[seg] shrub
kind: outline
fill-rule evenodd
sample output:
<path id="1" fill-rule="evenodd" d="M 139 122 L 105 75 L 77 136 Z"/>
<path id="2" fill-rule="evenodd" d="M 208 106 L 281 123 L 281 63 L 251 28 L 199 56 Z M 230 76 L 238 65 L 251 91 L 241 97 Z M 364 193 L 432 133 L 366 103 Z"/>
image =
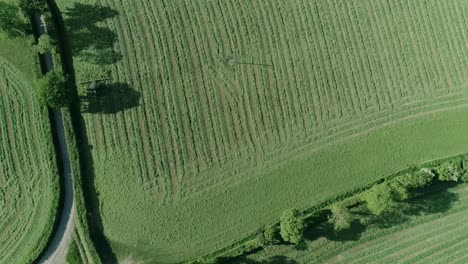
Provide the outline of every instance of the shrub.
<path id="1" fill-rule="evenodd" d="M 71 101 L 71 94 L 65 78 L 63 75 L 58 74 L 54 71 L 48 73 L 38 81 L 37 88 L 37 98 L 40 103 L 44 106 L 54 108 L 59 108 L 63 107 L 68 106 Z"/>
<path id="2" fill-rule="evenodd" d="M 19 12 L 17 6 L 0 1 L 0 32 L 4 33 L 8 38 L 12 38 L 24 36 L 28 30 L 29 26 Z"/>
<path id="3" fill-rule="evenodd" d="M 396 204 L 395 199 L 395 192 L 388 183 L 383 183 L 374 186 L 367 191 L 362 194 L 362 198 L 366 203 L 367 207 L 372 214 L 376 215 L 380 215 L 384 212 L 395 207 Z"/>
<path id="4" fill-rule="evenodd" d="M 330 207 L 331 215 L 328 219 L 329 223 L 333 224 L 335 232 L 336 231 L 340 231 L 345 230 L 350 228 L 352 220 L 353 220 L 352 215 L 349 211 L 348 208 L 338 203 L 339 204 L 335 204 Z"/>
<path id="5" fill-rule="evenodd" d="M 36 13 L 42 13 L 46 11 L 47 7 L 46 0 L 19 0 L 19 4 L 18 4 L 20 8 L 25 15 L 30 16 Z"/>
<path id="6" fill-rule="evenodd" d="M 401 201 L 408 199 L 410 195 L 410 193 L 407 187 L 402 183 L 398 181 L 392 181 L 388 183 L 388 185 L 392 193 L 393 197 L 394 200 Z"/>
<path id="7" fill-rule="evenodd" d="M 304 224 L 304 220 L 300 216 L 299 211 L 295 209 L 291 209 L 284 211 L 281 217 L 280 222 L 280 234 L 284 241 L 290 242 L 297 245 L 301 243 L 303 239 L 303 232 L 305 227 Z"/>
<path id="8" fill-rule="evenodd" d="M 75 240 L 73 240 L 70 245 L 66 256 L 66 260 L 67 264 L 77 264 L 82 263 L 82 262 L 77 245 Z"/>
<path id="9" fill-rule="evenodd" d="M 37 50 L 40 54 L 44 54 L 51 50 L 53 48 L 54 44 L 54 43 L 51 37 L 47 35 L 43 35 L 39 37 L 37 46 Z"/>
<path id="10" fill-rule="evenodd" d="M 459 161 L 452 161 L 443 163 L 436 168 L 436 170 L 439 180 L 444 181 L 459 181 L 462 176 L 464 172 L 462 167 L 462 163 L 459 159 Z"/>
<path id="11" fill-rule="evenodd" d="M 468 156 L 465 156 L 462 161 L 461 163 L 463 171 L 463 176 L 462 174 L 461 180 L 465 182 L 468 182 Z"/>
<path id="12" fill-rule="evenodd" d="M 263 236 L 266 244 L 278 244 L 280 241 L 280 239 L 278 235 L 279 233 L 278 226 L 276 225 L 267 225 L 264 230 Z"/>
<path id="13" fill-rule="evenodd" d="M 393 198 L 400 201 L 408 199 L 410 195 L 409 191 L 427 186 L 432 183 L 433 179 L 434 179 L 435 175 L 429 168 L 423 168 L 413 173 L 407 173 L 403 175 L 397 177 L 391 181 L 390 180 L 389 186 L 393 194 Z"/>

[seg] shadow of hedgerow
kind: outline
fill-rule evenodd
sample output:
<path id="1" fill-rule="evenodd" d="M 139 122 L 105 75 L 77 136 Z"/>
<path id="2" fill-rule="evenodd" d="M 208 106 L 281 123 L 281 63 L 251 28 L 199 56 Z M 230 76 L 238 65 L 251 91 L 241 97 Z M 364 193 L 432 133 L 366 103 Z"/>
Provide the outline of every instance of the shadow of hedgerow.
<path id="1" fill-rule="evenodd" d="M 333 241 L 355 241 L 360 239 L 363 232 L 369 228 L 390 228 L 394 226 L 402 224 L 410 220 L 416 216 L 443 213 L 449 210 L 458 199 L 457 195 L 447 190 L 457 184 L 453 182 L 437 182 L 437 183 L 425 188 L 415 191 L 412 198 L 405 201 L 399 202 L 395 208 L 386 212 L 379 216 L 372 215 L 368 211 L 364 203 L 349 209 L 355 217 L 352 222 L 350 228 L 339 232 L 334 231 L 333 226 L 327 220 L 329 216 L 329 211 L 324 211 L 309 220 L 311 223 L 315 222 L 321 224 L 310 224 L 303 234 L 306 241 L 313 241 L 320 237 L 324 237 Z"/>
<path id="2" fill-rule="evenodd" d="M 73 54 L 80 57 L 89 63 L 93 63 L 99 65 L 105 65 L 112 64 L 122 59 L 122 56 L 113 49 L 114 45 L 117 40 L 117 35 L 105 25 L 106 21 L 118 15 L 117 11 L 109 7 L 97 5 L 98 4 L 91 5 L 87 4 L 75 3 L 72 7 L 67 9 L 64 13 L 66 18 L 65 23 L 68 27 L 68 31 L 73 44 L 72 49 Z"/>

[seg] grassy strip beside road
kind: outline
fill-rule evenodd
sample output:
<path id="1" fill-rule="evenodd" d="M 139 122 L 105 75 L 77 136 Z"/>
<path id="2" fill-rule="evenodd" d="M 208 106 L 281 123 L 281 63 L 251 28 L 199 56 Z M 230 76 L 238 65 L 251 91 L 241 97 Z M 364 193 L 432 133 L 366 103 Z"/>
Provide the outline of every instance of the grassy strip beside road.
<path id="1" fill-rule="evenodd" d="M 88 147 L 81 144 L 86 144 L 86 136 L 82 129 L 82 122 L 80 114 L 80 104 L 75 84 L 74 76 L 73 59 L 71 55 L 71 51 L 61 13 L 53 0 L 47 2 L 51 13 L 51 21 L 54 26 L 54 35 L 58 45 L 58 49 L 54 61 L 60 63 L 61 69 L 70 79 L 69 83 L 73 98 L 69 109 L 63 112 L 63 117 L 65 129 L 65 133 L 69 147 L 71 164 L 74 177 L 73 179 L 75 206 L 77 217 L 75 217 L 76 238 L 73 243 L 81 243 L 87 263 L 101 263 L 101 258 L 94 245 L 98 236 L 95 223 L 91 223 L 91 228 L 88 222 L 92 210 L 86 206 L 90 202 L 85 200 L 84 193 L 89 189 L 85 186 L 89 186 L 92 175 L 87 175 L 88 179 L 85 179 L 86 163 L 84 160 L 86 155 L 82 150 Z"/>
<path id="2" fill-rule="evenodd" d="M 81 172 L 80 163 L 80 158 L 78 150 L 78 146 L 76 140 L 76 135 L 72 125 L 73 123 L 71 116 L 70 111 L 62 111 L 65 129 L 65 133 L 67 140 L 72 170 L 74 175 L 73 180 L 74 191 L 75 209 L 76 214 L 75 221 L 76 238 L 74 243 L 81 242 L 82 247 L 83 247 L 87 263 L 94 264 L 101 263 L 98 252 L 97 252 L 91 239 L 88 225 L 87 212 L 83 192 L 83 182 L 84 180 Z"/>

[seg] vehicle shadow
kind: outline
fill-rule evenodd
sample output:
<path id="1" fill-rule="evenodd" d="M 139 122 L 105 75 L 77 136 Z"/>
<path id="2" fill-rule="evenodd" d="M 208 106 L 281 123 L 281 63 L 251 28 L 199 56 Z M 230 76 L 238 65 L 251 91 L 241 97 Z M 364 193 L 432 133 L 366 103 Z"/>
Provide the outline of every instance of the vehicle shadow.
<path id="1" fill-rule="evenodd" d="M 115 83 L 113 84 L 101 84 L 94 94 L 90 91 L 85 95 L 80 97 L 82 105 L 81 107 L 83 112 L 90 113 L 99 113 L 112 114 L 129 109 L 135 107 L 139 105 L 140 96 L 140 92 L 133 89 L 126 83 Z"/>

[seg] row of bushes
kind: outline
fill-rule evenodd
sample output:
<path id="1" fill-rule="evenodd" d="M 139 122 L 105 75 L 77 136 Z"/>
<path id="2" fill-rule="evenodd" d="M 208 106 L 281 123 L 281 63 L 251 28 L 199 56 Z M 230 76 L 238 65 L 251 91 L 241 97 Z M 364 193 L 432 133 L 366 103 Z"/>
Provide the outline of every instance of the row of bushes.
<path id="1" fill-rule="evenodd" d="M 435 182 L 452 181 L 456 182 L 460 181 L 468 182 L 468 154 L 439 161 L 431 162 L 419 167 L 414 167 L 362 188 L 357 189 L 352 192 L 342 195 L 331 201 L 325 202 L 321 205 L 312 207 L 301 212 L 296 209 L 290 209 L 283 212 L 278 223 L 267 225 L 257 236 L 253 236 L 245 242 L 220 252 L 216 258 L 211 254 L 193 261 L 189 263 L 222 263 L 230 259 L 239 257 L 269 245 L 287 243 L 298 245 L 304 241 L 304 231 L 307 227 L 309 218 L 316 215 L 327 214 L 327 222 L 333 226 L 334 232 L 338 233 L 349 229 L 353 221 L 359 218 L 352 209 L 361 205 L 370 215 L 379 216 L 396 207 L 399 202 L 410 199 L 415 195 L 417 190 L 427 187 Z"/>
<path id="2" fill-rule="evenodd" d="M 378 216 L 396 207 L 399 202 L 404 201 L 412 197 L 416 190 L 426 187 L 437 181 L 459 181 L 468 182 L 468 155 L 437 163 L 427 167 L 417 168 L 413 168 L 409 171 L 374 185 L 369 189 L 354 195 L 342 201 L 336 202 L 326 207 L 329 212 L 328 222 L 333 225 L 334 231 L 339 232 L 350 228 L 352 220 L 356 218 L 349 209 L 359 204 L 364 204 L 370 214 Z M 279 225 L 269 225 L 265 227 L 263 236 L 266 244 L 274 244 L 287 242 L 298 245 L 303 241 L 303 232 L 306 226 L 304 216 L 297 210 L 291 209 L 285 211 L 281 217 Z"/>

